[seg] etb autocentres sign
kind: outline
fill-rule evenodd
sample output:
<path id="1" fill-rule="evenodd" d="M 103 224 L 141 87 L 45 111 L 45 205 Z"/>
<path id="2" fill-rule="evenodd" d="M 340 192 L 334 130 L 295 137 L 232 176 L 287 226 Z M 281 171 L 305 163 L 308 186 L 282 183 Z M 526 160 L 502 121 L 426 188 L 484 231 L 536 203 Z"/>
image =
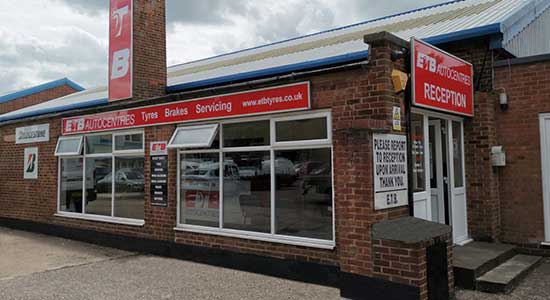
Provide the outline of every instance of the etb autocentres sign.
<path id="1" fill-rule="evenodd" d="M 302 110 L 310 109 L 309 81 L 300 83 L 267 88 L 243 92 L 189 100 L 130 109 L 77 117 L 66 118 L 62 119 L 62 135 L 77 134 L 110 130 L 166 124 L 201 120 L 218 119 L 233 117 Z"/>
<path id="2" fill-rule="evenodd" d="M 109 73 L 108 71 L 109 87 L 108 92 L 109 101 L 114 101 L 126 99 L 132 97 L 132 39 L 132 24 L 133 20 L 132 5 L 133 0 L 110 0 L 109 42 Z"/>
<path id="3" fill-rule="evenodd" d="M 15 143 L 18 144 L 34 143 L 41 142 L 48 142 L 50 137 L 49 132 L 49 124 L 41 124 L 39 125 L 30 126 L 24 127 L 16 127 L 16 138 Z"/>
<path id="4" fill-rule="evenodd" d="M 473 65 L 467 62 L 443 51 L 431 45 L 413 38 L 411 42 L 413 69 L 412 67 L 413 105 L 427 108 L 461 115 L 470 116 L 474 116 L 473 106 L 474 100 L 473 77 Z"/>
<path id="5" fill-rule="evenodd" d="M 374 172 L 374 188 L 375 210 L 385 209 L 394 207 L 403 206 L 408 204 L 408 184 L 407 161 L 407 143 L 405 135 L 383 134 L 373 134 L 373 150 Z"/>

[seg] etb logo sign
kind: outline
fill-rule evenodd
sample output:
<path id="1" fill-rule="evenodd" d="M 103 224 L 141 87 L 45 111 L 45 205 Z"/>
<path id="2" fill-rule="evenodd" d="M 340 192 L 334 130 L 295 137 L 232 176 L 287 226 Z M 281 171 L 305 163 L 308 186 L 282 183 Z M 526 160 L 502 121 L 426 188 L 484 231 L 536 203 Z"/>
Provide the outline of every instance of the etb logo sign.
<path id="1" fill-rule="evenodd" d="M 24 179 L 37 179 L 38 177 L 38 148 L 34 147 L 32 148 L 25 148 L 24 153 Z"/>
<path id="2" fill-rule="evenodd" d="M 167 142 L 166 141 L 162 141 L 160 142 L 151 142 L 150 147 L 150 154 L 151 156 L 168 155 L 167 144 Z"/>
<path id="3" fill-rule="evenodd" d="M 110 21 L 109 50 L 109 101 L 113 101 L 125 99 L 132 97 L 132 10 L 132 0 L 110 0 Z"/>
<path id="4" fill-rule="evenodd" d="M 72 119 L 66 120 L 65 125 L 64 123 L 65 128 L 64 132 L 66 133 L 77 132 L 84 130 L 84 124 L 85 122 L 83 118 L 78 118 L 80 119 Z"/>

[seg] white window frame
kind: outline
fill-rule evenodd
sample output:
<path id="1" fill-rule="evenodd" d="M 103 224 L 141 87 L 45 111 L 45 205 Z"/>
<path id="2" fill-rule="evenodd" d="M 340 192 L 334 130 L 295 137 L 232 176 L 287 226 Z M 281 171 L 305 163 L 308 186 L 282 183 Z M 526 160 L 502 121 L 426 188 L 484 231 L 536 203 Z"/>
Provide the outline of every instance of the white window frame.
<path id="1" fill-rule="evenodd" d="M 115 163 L 116 157 L 143 157 L 145 160 L 145 137 L 144 130 L 135 130 L 131 131 L 103 132 L 88 134 L 81 136 L 81 152 L 77 155 L 64 155 L 58 157 L 57 207 L 54 216 L 94 221 L 128 225 L 139 226 L 143 226 L 145 223 L 144 219 L 138 219 L 118 217 L 114 216 L 116 174 Z M 111 158 L 111 173 L 113 178 L 111 181 L 111 216 L 89 214 L 86 213 L 86 207 L 84 204 L 86 200 L 86 158 Z M 82 213 L 60 211 L 61 199 L 61 159 L 82 158 L 83 162 L 82 170 L 83 174 L 82 181 Z M 92 136 L 99 136 L 102 135 L 112 135 L 112 148 L 110 153 L 105 153 L 87 154 L 85 137 Z M 142 150 L 125 150 L 115 151 L 115 136 L 128 135 L 133 134 L 142 134 Z M 58 139 L 69 139 L 73 137 L 61 137 Z"/>
<path id="2" fill-rule="evenodd" d="M 81 155 L 83 148 L 82 150 L 83 144 L 83 136 L 71 136 L 69 137 L 61 137 L 59 138 L 54 152 L 54 156 L 62 157 L 73 156 L 77 156 Z M 58 153 L 58 149 L 61 141 L 68 140 L 75 140 L 79 138 L 79 142 L 78 151 L 76 152 Z"/>
<path id="3" fill-rule="evenodd" d="M 222 120 L 215 123 L 219 124 L 218 133 L 220 140 L 220 147 L 215 149 L 201 149 L 195 150 L 178 148 L 177 157 L 177 217 L 175 231 L 181 231 L 231 237 L 278 243 L 324 249 L 334 249 L 336 244 L 335 215 L 334 172 L 334 159 L 332 143 L 332 121 L 330 109 L 321 111 L 293 113 L 280 116 L 260 116 L 245 118 Z M 330 149 L 331 159 L 332 209 L 332 239 L 328 240 L 284 235 L 275 233 L 276 224 L 275 207 L 275 164 L 271 162 L 271 192 L 270 203 L 271 233 L 265 233 L 223 228 L 223 172 L 220 172 L 219 181 L 219 216 L 218 227 L 212 227 L 180 223 L 181 219 L 181 161 L 181 154 L 219 153 L 220 170 L 223 170 L 223 161 L 224 153 L 255 151 L 253 152 L 269 151 L 272 162 L 276 151 L 287 150 L 314 149 L 322 149 L 324 148 Z M 223 144 L 223 124 L 252 122 L 255 121 L 270 121 L 270 144 L 265 146 L 237 147 L 225 148 Z M 327 139 L 280 142 L 275 142 L 275 125 L 277 121 L 312 119 L 326 117 L 327 127 Z"/>
<path id="4" fill-rule="evenodd" d="M 193 126 L 187 126 L 177 127 L 168 143 L 167 148 L 184 148 L 188 149 L 197 148 L 205 148 L 210 147 L 215 139 L 216 135 L 219 134 L 219 124 L 218 123 L 214 124 L 209 124 Z M 187 144 L 186 145 L 180 144 L 174 144 L 174 140 L 180 131 L 190 131 L 194 129 L 203 129 L 205 128 L 212 128 L 214 131 L 207 143 L 203 143 Z"/>

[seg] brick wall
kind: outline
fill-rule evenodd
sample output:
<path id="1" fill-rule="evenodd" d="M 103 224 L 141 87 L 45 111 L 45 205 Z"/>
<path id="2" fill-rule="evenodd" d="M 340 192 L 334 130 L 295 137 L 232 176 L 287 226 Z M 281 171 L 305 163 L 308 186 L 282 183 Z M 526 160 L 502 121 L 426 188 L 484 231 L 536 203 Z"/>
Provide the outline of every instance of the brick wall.
<path id="1" fill-rule="evenodd" d="M 479 92 L 475 94 L 474 105 L 475 117 L 465 119 L 464 126 L 464 134 L 466 182 L 468 218 L 468 226 L 470 237 L 479 240 L 493 241 L 498 239 L 500 231 L 500 209 L 499 192 L 498 169 L 492 167 L 491 160 L 491 146 L 498 146 L 496 123 L 496 105 L 499 96 L 493 93 Z"/>
<path id="2" fill-rule="evenodd" d="M 12 100 L 4 103 L 0 103 L 0 115 L 5 113 L 23 108 L 29 106 L 37 104 L 71 94 L 77 91 L 71 87 L 67 85 L 63 85 L 53 88 L 47 90 L 23 97 Z"/>
<path id="3" fill-rule="evenodd" d="M 503 242 L 524 243 L 537 243 L 544 240 L 544 224 L 541 167 L 539 113 L 550 113 L 550 80 L 548 76 L 550 69 L 550 60 L 529 63 L 508 65 L 495 68 L 495 86 L 496 90 L 504 88 L 508 96 L 509 106 L 507 111 L 497 110 L 496 119 L 499 144 L 503 145 L 507 156 L 507 166 L 499 169 L 500 185 L 501 223 L 502 228 L 500 238 Z"/>

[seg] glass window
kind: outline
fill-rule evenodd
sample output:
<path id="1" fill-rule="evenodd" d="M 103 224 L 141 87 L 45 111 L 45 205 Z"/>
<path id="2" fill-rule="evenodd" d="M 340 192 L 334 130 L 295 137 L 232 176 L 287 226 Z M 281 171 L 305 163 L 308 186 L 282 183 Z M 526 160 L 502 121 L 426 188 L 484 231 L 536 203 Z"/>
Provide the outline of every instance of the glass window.
<path id="1" fill-rule="evenodd" d="M 332 239 L 332 182 L 331 159 L 331 149 L 296 150 L 275 151 L 275 171 L 276 183 L 275 206 L 276 233 L 286 235 L 320 239 Z"/>
<path id="2" fill-rule="evenodd" d="M 59 211 L 82 213 L 82 201 L 83 197 L 82 194 L 83 158 L 62 158 L 60 161 L 60 170 Z"/>
<path id="3" fill-rule="evenodd" d="M 413 175 L 413 192 L 422 192 L 426 190 L 425 158 L 424 139 L 425 139 L 424 134 L 424 116 L 417 114 L 411 114 L 411 139 L 412 143 Z"/>
<path id="4" fill-rule="evenodd" d="M 60 138 L 58 141 L 56 148 L 55 154 L 56 156 L 79 155 L 81 154 L 82 144 L 82 137 L 76 137 L 72 138 Z"/>
<path id="5" fill-rule="evenodd" d="M 454 187 L 464 187 L 463 176 L 463 167 L 462 160 L 463 156 L 462 141 L 462 123 L 454 121 L 452 123 L 452 131 L 453 139 L 452 137 L 453 145 L 453 155 L 454 177 Z"/>
<path id="6" fill-rule="evenodd" d="M 139 150 L 143 150 L 143 134 L 139 133 L 135 134 L 121 135 L 115 135 L 115 151 Z"/>
<path id="7" fill-rule="evenodd" d="M 214 140 L 217 135 L 218 129 L 218 124 L 211 124 L 209 125 L 204 125 L 188 127 L 181 127 L 177 128 L 172 137 L 169 143 L 169 147 L 176 148 L 207 148 L 211 147 Z"/>
<path id="8" fill-rule="evenodd" d="M 112 157 L 102 157 L 100 158 L 86 158 L 86 179 L 85 186 L 87 197 L 85 205 L 85 213 L 100 215 L 111 216 L 112 183 Z"/>
<path id="9" fill-rule="evenodd" d="M 280 121 L 276 122 L 276 142 L 296 141 L 311 140 L 316 140 L 327 139 L 328 135 L 327 126 L 327 118 L 316 118 L 312 119 L 308 119 L 285 121 Z"/>
<path id="10" fill-rule="evenodd" d="M 116 217 L 139 219 L 144 219 L 144 202 L 145 194 L 144 187 L 145 183 L 144 168 L 144 157 L 115 157 L 115 190 L 114 215 Z"/>
<path id="11" fill-rule="evenodd" d="M 271 189 L 271 178 L 270 155 L 270 151 L 263 151 L 261 152 L 244 152 L 226 153 L 224 158 L 223 207 L 223 214 L 224 228 L 236 229 L 270 233 Z"/>
<path id="12" fill-rule="evenodd" d="M 102 135 L 86 136 L 86 154 L 95 154 L 112 153 L 112 134 L 105 134 L 107 135 Z"/>
<path id="13" fill-rule="evenodd" d="M 180 223 L 185 224 L 218 227 L 219 221 L 219 153 L 188 154 L 182 154 L 180 158 L 180 172 L 181 176 L 180 187 L 181 206 L 180 215 Z"/>
<path id="14" fill-rule="evenodd" d="M 263 146 L 270 145 L 270 124 L 268 120 L 263 121 L 251 122 L 244 123 L 223 124 L 223 147 L 240 147 Z"/>

